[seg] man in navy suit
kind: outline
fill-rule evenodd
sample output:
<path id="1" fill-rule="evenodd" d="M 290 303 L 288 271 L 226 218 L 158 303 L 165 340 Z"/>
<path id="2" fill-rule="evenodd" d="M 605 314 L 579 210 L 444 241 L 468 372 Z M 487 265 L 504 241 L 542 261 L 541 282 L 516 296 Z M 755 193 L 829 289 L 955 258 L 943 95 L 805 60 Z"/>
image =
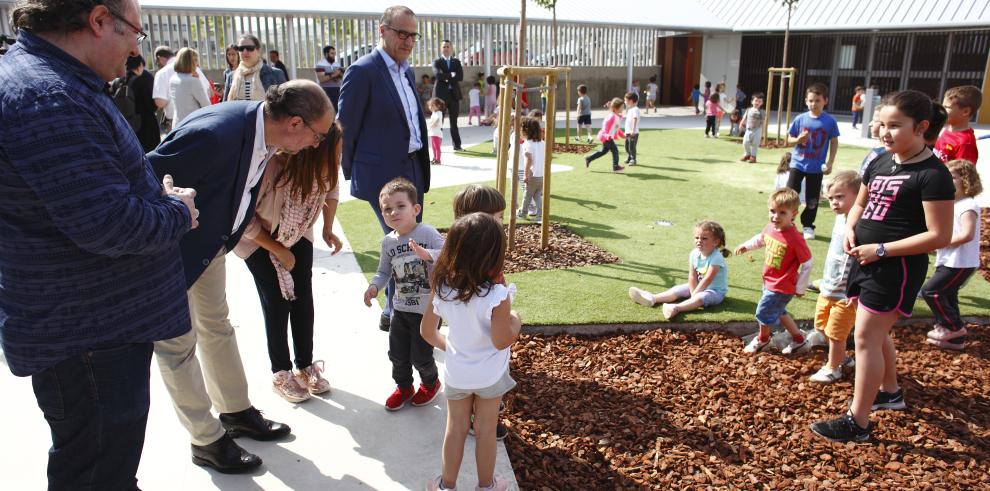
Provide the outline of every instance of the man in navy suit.
<path id="1" fill-rule="evenodd" d="M 442 56 L 436 59 L 433 64 L 433 70 L 435 81 L 433 96 L 443 100 L 445 104 L 450 123 L 450 131 L 455 151 L 461 151 L 461 141 L 457 124 L 457 119 L 459 115 L 459 103 L 462 97 L 461 90 L 459 84 L 463 79 L 464 74 L 460 61 L 452 56 L 453 51 L 452 44 L 449 40 L 443 40 L 441 47 Z"/>
<path id="2" fill-rule="evenodd" d="M 381 18 L 380 27 L 381 45 L 348 67 L 343 79 L 339 102 L 339 119 L 343 128 L 343 140 L 341 164 L 345 179 L 351 180 L 351 195 L 369 202 L 385 234 L 391 231 L 382 218 L 378 197 L 383 186 L 389 181 L 400 176 L 406 178 L 417 187 L 419 204 L 423 205 L 423 195 L 429 190 L 430 180 L 429 151 L 426 144 L 427 133 L 425 119 L 416 89 L 415 74 L 407 62 L 418 37 L 415 13 L 407 7 L 395 6 L 387 9 Z M 394 283 L 390 281 L 386 291 L 386 306 L 378 327 L 387 331 L 392 310 L 391 300 Z M 422 213 L 416 219 L 421 221 Z"/>
<path id="3" fill-rule="evenodd" d="M 225 294 L 225 254 L 236 245 L 253 216 L 257 189 L 268 160 L 277 151 L 295 153 L 307 147 L 316 147 L 325 138 L 334 118 L 327 95 L 316 83 L 306 80 L 295 80 L 270 88 L 264 102 L 236 101 L 205 107 L 188 116 L 147 156 L 157 175 L 171 174 L 176 185 L 197 190 L 196 202 L 199 212 L 199 227 L 182 237 L 180 245 L 193 330 L 184 335 L 155 343 L 154 350 L 179 419 L 191 435 L 193 462 L 227 473 L 248 471 L 259 466 L 262 460 L 238 446 L 231 438 L 243 435 L 258 440 L 272 440 L 286 436 L 291 431 L 288 426 L 265 419 L 249 401 L 247 383 L 232 326 L 227 318 L 228 310 Z M 210 413 L 214 405 L 220 413 L 219 420 Z"/>

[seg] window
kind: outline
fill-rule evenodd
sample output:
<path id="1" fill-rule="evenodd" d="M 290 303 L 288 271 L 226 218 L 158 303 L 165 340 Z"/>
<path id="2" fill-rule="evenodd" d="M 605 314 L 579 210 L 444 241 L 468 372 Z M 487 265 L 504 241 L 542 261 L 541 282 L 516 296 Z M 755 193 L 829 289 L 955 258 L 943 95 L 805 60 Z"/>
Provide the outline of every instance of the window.
<path id="1" fill-rule="evenodd" d="M 838 69 L 855 69 L 856 53 L 856 45 L 842 45 L 839 54 Z"/>

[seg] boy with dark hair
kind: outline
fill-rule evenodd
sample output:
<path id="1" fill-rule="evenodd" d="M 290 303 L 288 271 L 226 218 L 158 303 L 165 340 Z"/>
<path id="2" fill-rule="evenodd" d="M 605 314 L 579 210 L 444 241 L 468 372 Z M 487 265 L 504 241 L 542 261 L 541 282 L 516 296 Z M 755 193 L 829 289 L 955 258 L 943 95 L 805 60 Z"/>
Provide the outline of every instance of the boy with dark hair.
<path id="1" fill-rule="evenodd" d="M 629 92 L 625 94 L 624 101 L 626 108 L 624 120 L 625 144 L 625 149 L 627 153 L 627 158 L 625 163 L 631 165 L 636 165 L 636 158 L 640 116 L 640 110 L 638 107 L 638 94 L 634 92 Z"/>
<path id="2" fill-rule="evenodd" d="M 856 129 L 858 124 L 862 122 L 864 107 L 863 109 L 864 88 L 861 86 L 856 86 L 854 90 L 854 95 L 852 99 L 851 108 L 853 118 L 852 121 L 852 128 Z"/>
<path id="3" fill-rule="evenodd" d="M 384 222 L 393 230 L 382 239 L 379 267 L 364 295 L 364 303 L 370 307 L 372 300 L 384 289 L 390 278 L 394 278 L 393 309 L 389 332 L 389 358 L 392 363 L 392 375 L 397 387 L 384 404 L 388 411 L 399 411 L 410 399 L 413 406 L 425 406 L 435 399 L 441 387 L 432 347 L 421 336 L 420 329 L 423 313 L 427 307 L 430 291 L 427 262 L 418 257 L 410 244 L 414 242 L 425 249 L 442 249 L 443 239 L 433 227 L 415 221 L 421 210 L 415 185 L 400 176 L 385 184 L 378 196 Z M 417 392 L 413 390 L 413 366 L 419 372 L 421 383 Z"/>
<path id="4" fill-rule="evenodd" d="M 969 122 L 972 117 L 979 109 L 982 103 L 982 93 L 976 86 L 957 86 L 947 90 L 944 96 L 942 104 L 947 112 L 947 119 L 945 129 L 936 141 L 934 152 L 941 161 L 946 162 L 959 159 L 971 161 L 975 166 L 978 158 L 978 150 L 973 129 L 969 126 Z"/>
<path id="5" fill-rule="evenodd" d="M 592 143 L 591 114 L 591 101 L 587 94 L 587 89 L 586 85 L 582 84 L 577 87 L 578 94 L 577 107 L 578 118 L 577 123 L 577 140 L 580 141 L 581 130 L 587 128 L 587 142 Z"/>
<path id="6" fill-rule="evenodd" d="M 838 147 L 839 130 L 835 119 L 823 110 L 828 102 L 828 87 L 821 83 L 814 83 L 807 88 L 805 101 L 808 111 L 795 117 L 789 129 L 788 144 L 795 144 L 787 186 L 799 193 L 804 182 L 806 190 L 805 208 L 800 217 L 805 241 L 814 239 L 814 223 L 816 218 L 823 176 L 830 174 Z"/>

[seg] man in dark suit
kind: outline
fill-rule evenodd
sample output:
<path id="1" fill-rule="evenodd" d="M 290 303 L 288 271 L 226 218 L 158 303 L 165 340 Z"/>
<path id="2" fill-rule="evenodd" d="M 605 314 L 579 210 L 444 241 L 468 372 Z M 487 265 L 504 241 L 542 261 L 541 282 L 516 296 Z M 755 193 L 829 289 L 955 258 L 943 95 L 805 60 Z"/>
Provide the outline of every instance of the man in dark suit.
<path id="1" fill-rule="evenodd" d="M 349 66 L 344 76 L 340 94 L 338 118 L 343 126 L 343 139 L 341 164 L 345 179 L 351 180 L 351 196 L 368 201 L 375 213 L 384 233 L 391 231 L 382 218 L 378 197 L 384 184 L 398 176 L 404 177 L 416 186 L 420 205 L 430 185 L 429 151 L 426 144 L 427 133 L 425 119 L 416 89 L 415 76 L 408 61 L 415 43 L 419 38 L 415 14 L 407 7 L 397 6 L 386 9 L 379 26 L 381 45 Z M 395 283 L 390 281 L 386 293 L 387 303 L 378 327 L 388 331 L 391 312 L 391 295 Z"/>
<path id="2" fill-rule="evenodd" d="M 185 118 L 147 158 L 158 176 L 172 175 L 176 186 L 193 187 L 198 190 L 199 227 L 182 237 L 180 245 L 193 329 L 185 335 L 155 343 L 154 347 L 164 380 L 180 420 L 191 435 L 193 462 L 227 473 L 248 471 L 261 465 L 261 459 L 238 446 L 231 438 L 241 435 L 258 440 L 273 440 L 290 434 L 288 426 L 265 419 L 249 402 L 247 383 L 232 326 L 227 318 L 228 310 L 225 294 L 225 254 L 236 245 L 253 216 L 257 189 L 268 160 L 277 150 L 292 153 L 318 145 L 325 138 L 334 118 L 328 98 L 316 83 L 306 80 L 295 80 L 270 88 L 264 102 L 236 101 L 206 107 Z M 210 407 L 216 407 L 220 414 L 219 420 L 212 415 Z M 197 358 L 197 346 L 202 365 Z"/>
<path id="3" fill-rule="evenodd" d="M 441 47 L 442 56 L 434 61 L 433 70 L 436 81 L 434 87 L 433 96 L 442 99 L 446 106 L 447 113 L 450 123 L 450 129 L 455 151 L 462 151 L 461 141 L 457 125 L 457 120 L 459 113 L 459 102 L 462 97 L 459 84 L 463 79 L 463 72 L 460 61 L 452 56 L 453 49 L 450 40 L 443 40 Z"/>

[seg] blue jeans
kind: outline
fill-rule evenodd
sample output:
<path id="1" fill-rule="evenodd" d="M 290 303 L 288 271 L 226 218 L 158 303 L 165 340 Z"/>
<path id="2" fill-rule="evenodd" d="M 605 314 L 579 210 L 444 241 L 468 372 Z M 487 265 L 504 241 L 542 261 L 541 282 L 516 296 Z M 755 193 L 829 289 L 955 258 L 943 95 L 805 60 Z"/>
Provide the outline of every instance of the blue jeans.
<path id="1" fill-rule="evenodd" d="M 150 401 L 149 384 L 152 343 L 116 345 L 79 354 L 31 377 L 38 405 L 50 427 L 52 438 L 47 471 L 49 490 L 138 490 L 136 475 L 142 453 Z"/>
<path id="2" fill-rule="evenodd" d="M 757 321 L 764 326 L 776 326 L 780 324 L 780 317 L 784 315 L 790 315 L 785 308 L 794 295 L 773 292 L 764 287 L 761 298 L 758 303 L 755 316 Z"/>

